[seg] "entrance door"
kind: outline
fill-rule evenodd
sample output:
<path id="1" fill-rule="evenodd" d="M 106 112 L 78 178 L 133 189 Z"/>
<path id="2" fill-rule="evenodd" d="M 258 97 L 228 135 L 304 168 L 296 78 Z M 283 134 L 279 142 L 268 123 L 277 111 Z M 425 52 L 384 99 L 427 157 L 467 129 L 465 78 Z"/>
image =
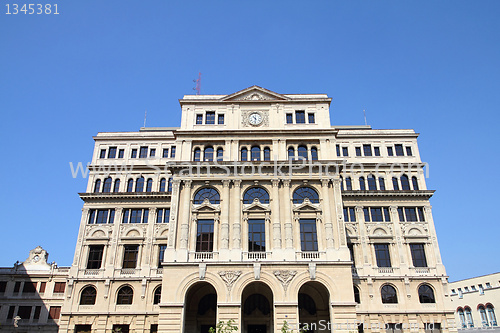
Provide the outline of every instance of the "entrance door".
<path id="1" fill-rule="evenodd" d="M 247 333 L 267 333 L 267 329 L 266 325 L 248 325 Z"/>

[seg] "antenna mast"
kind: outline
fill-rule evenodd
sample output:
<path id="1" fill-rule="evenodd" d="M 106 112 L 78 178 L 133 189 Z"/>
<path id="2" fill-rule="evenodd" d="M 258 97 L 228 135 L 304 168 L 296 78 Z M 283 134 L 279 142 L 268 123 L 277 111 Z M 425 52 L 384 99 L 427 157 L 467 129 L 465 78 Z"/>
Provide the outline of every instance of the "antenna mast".
<path id="1" fill-rule="evenodd" d="M 146 127 L 146 120 L 147 114 L 147 110 L 145 110 L 144 123 L 144 127 Z"/>
<path id="2" fill-rule="evenodd" d="M 366 112 L 365 109 L 363 110 L 364 116 L 365 126 L 367 126 Z"/>
<path id="3" fill-rule="evenodd" d="M 192 81 L 196 83 L 196 84 L 195 88 L 192 89 L 196 91 L 196 95 L 200 95 L 201 85 L 201 72 L 199 72 L 198 79 Z"/>

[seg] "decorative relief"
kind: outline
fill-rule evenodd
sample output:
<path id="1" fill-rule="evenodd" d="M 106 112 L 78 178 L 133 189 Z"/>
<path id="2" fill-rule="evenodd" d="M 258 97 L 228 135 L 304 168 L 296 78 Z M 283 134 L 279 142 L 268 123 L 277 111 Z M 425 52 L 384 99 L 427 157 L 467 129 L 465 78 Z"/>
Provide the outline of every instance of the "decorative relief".
<path id="1" fill-rule="evenodd" d="M 236 100 L 259 100 L 257 101 L 266 100 L 271 100 L 269 97 L 259 93 L 254 92 L 254 93 L 249 94 L 242 97 Z"/>
<path id="2" fill-rule="evenodd" d="M 228 291 L 230 292 L 232 287 L 234 283 L 239 277 L 242 273 L 242 271 L 219 271 L 218 273 L 222 279 L 226 284 Z"/>
<path id="3" fill-rule="evenodd" d="M 252 124 L 251 126 L 249 119 L 251 114 L 256 113 L 260 114 L 261 118 L 262 116 L 262 121 L 258 124 L 255 126 L 260 127 L 269 127 L 269 111 L 265 110 L 246 110 L 241 112 L 242 118 L 241 117 L 241 122 L 242 126 L 247 127 L 253 126 Z"/>
<path id="4" fill-rule="evenodd" d="M 297 271 L 281 270 L 279 270 L 272 272 L 281 283 L 282 284 L 285 291 L 286 292 L 289 284 L 297 273 Z"/>

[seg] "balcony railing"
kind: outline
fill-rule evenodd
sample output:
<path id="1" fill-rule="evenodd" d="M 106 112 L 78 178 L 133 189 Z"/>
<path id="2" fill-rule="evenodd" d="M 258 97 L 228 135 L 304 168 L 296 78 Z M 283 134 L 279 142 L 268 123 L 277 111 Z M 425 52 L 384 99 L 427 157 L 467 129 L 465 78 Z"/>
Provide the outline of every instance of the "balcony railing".
<path id="1" fill-rule="evenodd" d="M 267 259 L 268 255 L 268 252 L 246 252 L 246 259 L 251 260 L 258 260 Z"/>
<path id="2" fill-rule="evenodd" d="M 100 269 L 85 269 L 84 271 L 84 275 L 95 276 L 99 275 L 100 274 L 102 270 Z"/>
<path id="3" fill-rule="evenodd" d="M 426 267 L 414 267 L 416 268 L 412 268 L 412 271 L 416 274 L 429 274 L 430 272 L 430 268 Z"/>
<path id="4" fill-rule="evenodd" d="M 194 259 L 197 260 L 213 260 L 214 256 L 214 253 L 212 252 L 195 252 L 194 255 Z"/>
<path id="5" fill-rule="evenodd" d="M 301 252 L 301 259 L 319 259 L 320 257 L 320 252 L 314 251 L 310 251 L 312 252 Z"/>
<path id="6" fill-rule="evenodd" d="M 383 274 L 390 274 L 394 273 L 394 268 L 392 267 L 379 267 L 378 269 L 378 273 Z"/>
<path id="7" fill-rule="evenodd" d="M 140 271 L 139 269 L 131 268 L 124 268 L 120 269 L 120 275 L 133 275 L 139 272 Z"/>

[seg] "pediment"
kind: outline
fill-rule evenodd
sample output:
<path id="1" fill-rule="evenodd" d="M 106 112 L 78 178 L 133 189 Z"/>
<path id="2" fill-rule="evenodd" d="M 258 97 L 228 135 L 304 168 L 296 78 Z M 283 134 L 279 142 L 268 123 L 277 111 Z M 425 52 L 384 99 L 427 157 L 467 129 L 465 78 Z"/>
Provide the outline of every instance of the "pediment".
<path id="1" fill-rule="evenodd" d="M 258 201 L 254 201 L 254 202 L 243 209 L 243 211 L 250 212 L 268 212 L 270 211 L 269 207 L 266 206 L 262 204 Z"/>
<path id="2" fill-rule="evenodd" d="M 202 204 L 193 206 L 192 209 L 193 212 L 201 213 L 206 212 L 211 213 L 220 211 L 220 206 L 218 205 L 212 204 L 207 200 L 205 200 Z"/>
<path id="3" fill-rule="evenodd" d="M 321 210 L 318 205 L 311 204 L 310 201 L 306 199 L 303 203 L 298 206 L 294 207 L 293 211 L 308 212 L 321 212 Z"/>
<path id="4" fill-rule="evenodd" d="M 287 101 L 291 99 L 285 96 L 266 89 L 262 88 L 258 86 L 253 86 L 248 88 L 247 88 L 222 98 L 221 101 L 232 101 L 245 102 L 282 101 Z"/>

